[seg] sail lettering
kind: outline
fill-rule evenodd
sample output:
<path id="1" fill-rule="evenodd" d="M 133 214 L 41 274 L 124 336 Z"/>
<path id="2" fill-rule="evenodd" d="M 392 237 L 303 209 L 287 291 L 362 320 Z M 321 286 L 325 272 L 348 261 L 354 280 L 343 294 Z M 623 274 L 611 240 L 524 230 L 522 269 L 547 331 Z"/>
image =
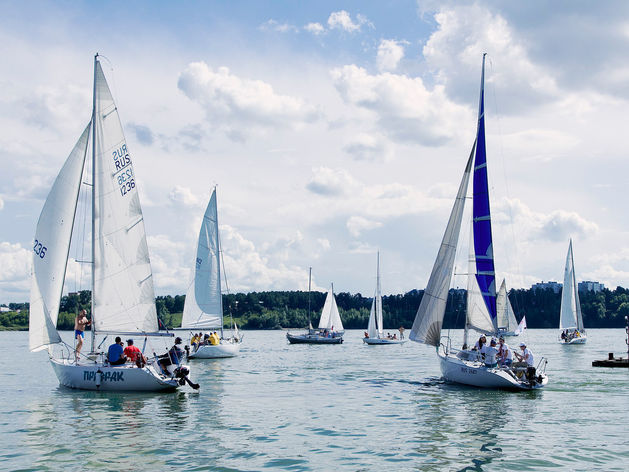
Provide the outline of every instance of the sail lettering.
<path id="1" fill-rule="evenodd" d="M 43 259 L 45 256 L 47 249 L 47 247 L 43 245 L 40 241 L 36 240 L 35 240 L 33 249 L 36 255 Z"/>

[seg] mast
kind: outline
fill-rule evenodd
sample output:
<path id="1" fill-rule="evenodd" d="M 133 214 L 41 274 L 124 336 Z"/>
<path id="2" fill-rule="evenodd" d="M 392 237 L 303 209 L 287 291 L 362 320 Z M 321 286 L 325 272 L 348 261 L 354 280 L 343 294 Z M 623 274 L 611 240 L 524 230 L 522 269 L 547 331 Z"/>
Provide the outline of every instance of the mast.
<path id="1" fill-rule="evenodd" d="M 94 311 L 95 301 L 94 291 L 95 285 L 95 241 L 96 237 L 95 232 L 95 208 L 96 156 L 96 83 L 97 71 L 98 53 L 95 54 L 94 61 L 94 72 L 93 95 L 92 130 L 92 205 L 91 230 L 92 234 L 91 243 L 91 326 L 91 336 L 92 352 L 94 352 L 96 347 L 95 342 L 95 315 Z"/>
<path id="2" fill-rule="evenodd" d="M 308 316 L 309 326 L 310 328 L 311 320 L 311 277 L 312 267 L 309 267 L 309 275 L 308 294 Z"/>
<path id="3" fill-rule="evenodd" d="M 377 253 L 377 275 L 376 298 L 376 312 L 377 332 L 383 332 L 382 309 L 381 295 L 380 278 L 379 253 L 379 250 Z"/>
<path id="4" fill-rule="evenodd" d="M 217 251 L 219 256 L 218 259 L 218 268 L 217 272 L 218 280 L 220 306 L 221 324 L 220 328 L 221 334 L 221 340 L 223 337 L 223 306 L 222 291 L 220 290 L 221 286 L 221 272 L 220 268 L 221 258 L 222 253 L 221 252 L 220 238 L 218 234 L 218 211 L 216 211 L 216 219 Z M 214 193 L 216 194 L 217 186 L 215 185 L 214 189 Z M 217 201 L 216 202 L 216 206 L 218 206 Z"/>

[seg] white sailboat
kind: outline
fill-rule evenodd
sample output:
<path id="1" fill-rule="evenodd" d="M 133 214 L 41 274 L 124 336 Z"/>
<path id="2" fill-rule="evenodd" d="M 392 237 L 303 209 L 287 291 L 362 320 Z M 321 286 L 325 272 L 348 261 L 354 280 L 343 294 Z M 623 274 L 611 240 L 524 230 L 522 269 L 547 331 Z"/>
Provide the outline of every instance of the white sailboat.
<path id="1" fill-rule="evenodd" d="M 570 239 L 565 268 L 560 311 L 560 319 L 559 330 L 560 328 L 559 342 L 564 345 L 571 344 L 584 344 L 587 340 L 587 336 L 584 328 L 575 272 L 572 247 L 572 240 Z"/>
<path id="2" fill-rule="evenodd" d="M 505 279 L 503 279 L 496 299 L 497 315 L 497 322 L 498 330 L 496 334 L 500 336 L 517 336 L 521 333 L 517 329 L 519 324 L 516 318 L 508 296 Z"/>
<path id="3" fill-rule="evenodd" d="M 199 235 L 192 282 L 187 292 L 185 301 L 181 328 L 202 333 L 209 330 L 220 330 L 219 344 L 200 343 L 194 346 L 188 357 L 201 359 L 233 357 L 238 354 L 242 340 L 236 330 L 234 335 L 228 338 L 223 337 L 223 308 L 221 288 L 221 264 L 218 222 L 216 189 L 214 189 L 204 215 Z"/>
<path id="4" fill-rule="evenodd" d="M 458 243 L 470 176 L 474 172 L 472 236 L 472 247 L 470 251 L 470 273 L 468 277 L 468 314 L 465 327 L 465 345 L 469 329 L 490 333 L 498 332 L 495 281 L 486 158 L 484 120 L 484 77 L 485 55 L 483 55 L 477 134 L 463 176 L 438 254 L 411 330 L 410 340 L 435 346 L 440 363 L 443 378 L 447 381 L 474 386 L 490 388 L 522 389 L 526 390 L 540 388 L 547 384 L 549 378 L 534 367 L 510 368 L 486 363 L 477 356 L 475 351 L 459 350 L 452 348 L 449 338 L 441 339 L 441 331 L 451 279 L 453 274 L 456 249 Z"/>
<path id="5" fill-rule="evenodd" d="M 382 301 L 380 279 L 380 275 L 379 252 L 377 253 L 377 275 L 376 288 L 373 301 L 372 302 L 368 324 L 367 336 L 363 337 L 363 342 L 369 345 L 403 344 L 407 340 L 384 336 L 383 320 Z"/>
<path id="6" fill-rule="evenodd" d="M 321 314 L 318 327 L 319 328 L 313 329 L 311 323 L 307 332 L 300 334 L 292 334 L 288 331 L 286 335 L 290 344 L 339 344 L 343 343 L 344 329 L 333 291 L 333 286 L 332 284 L 327 294 Z M 309 277 L 309 292 L 310 290 L 310 275 Z"/>
<path id="7" fill-rule="evenodd" d="M 128 364 L 113 367 L 108 364 L 105 353 L 96 351 L 96 335 L 118 334 L 142 337 L 165 335 L 159 334 L 151 269 L 142 213 L 133 167 L 115 104 L 96 54 L 94 66 L 94 89 L 92 117 L 57 177 L 43 207 L 35 233 L 29 325 L 29 346 L 31 351 L 48 350 L 52 365 L 61 385 L 72 388 L 91 390 L 142 391 L 172 390 L 183 384 L 187 368 L 171 367 L 171 372 L 164 373 L 155 356 L 144 367 Z M 91 199 L 92 211 L 91 218 L 92 352 L 77 358 L 73 347 L 65 344 L 56 329 L 60 300 L 64 283 L 78 200 L 90 141 L 91 147 Z"/>

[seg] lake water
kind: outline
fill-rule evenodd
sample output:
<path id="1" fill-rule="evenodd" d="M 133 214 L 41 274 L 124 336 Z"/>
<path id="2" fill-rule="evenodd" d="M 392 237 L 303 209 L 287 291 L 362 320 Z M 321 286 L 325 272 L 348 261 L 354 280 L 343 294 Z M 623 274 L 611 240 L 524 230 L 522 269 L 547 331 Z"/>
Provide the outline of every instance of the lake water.
<path id="1" fill-rule="evenodd" d="M 549 386 L 541 391 L 525 392 L 489 391 L 442 383 L 437 359 L 433 348 L 409 342 L 401 346 L 365 346 L 361 341 L 362 331 L 347 331 L 344 344 L 336 346 L 288 345 L 283 331 L 247 331 L 239 358 L 190 362 L 193 379 L 202 385 L 198 394 L 187 387 L 175 393 L 148 394 L 85 392 L 60 388 L 45 353 L 28 353 L 26 332 L 1 332 L 0 411 L 0 467 L 4 470 L 139 470 L 234 471 L 279 470 L 297 471 L 446 470 L 629 470 L 629 369 L 591 368 L 591 360 L 607 358 L 607 352 L 626 355 L 624 330 L 591 330 L 585 346 L 558 346 L 555 330 L 530 330 L 523 336 L 537 357 L 548 357 Z M 453 332 L 455 340 L 461 339 L 461 331 Z M 511 337 L 513 347 L 520 340 Z"/>

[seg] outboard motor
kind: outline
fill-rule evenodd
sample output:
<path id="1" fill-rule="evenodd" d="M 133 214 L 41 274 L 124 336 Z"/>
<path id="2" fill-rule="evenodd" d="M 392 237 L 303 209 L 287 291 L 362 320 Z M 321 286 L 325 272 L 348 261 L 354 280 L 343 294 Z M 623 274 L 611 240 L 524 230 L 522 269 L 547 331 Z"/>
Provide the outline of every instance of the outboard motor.
<path id="1" fill-rule="evenodd" d="M 189 369 L 185 366 L 179 366 L 174 370 L 174 375 L 178 380 L 179 385 L 183 386 L 186 383 L 195 390 L 200 388 L 200 385 L 192 382 L 188 377 L 189 373 Z"/>

